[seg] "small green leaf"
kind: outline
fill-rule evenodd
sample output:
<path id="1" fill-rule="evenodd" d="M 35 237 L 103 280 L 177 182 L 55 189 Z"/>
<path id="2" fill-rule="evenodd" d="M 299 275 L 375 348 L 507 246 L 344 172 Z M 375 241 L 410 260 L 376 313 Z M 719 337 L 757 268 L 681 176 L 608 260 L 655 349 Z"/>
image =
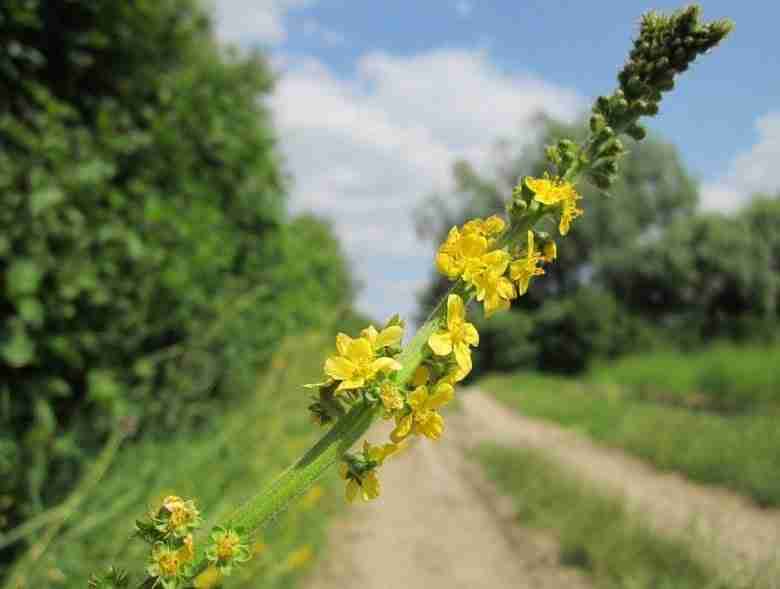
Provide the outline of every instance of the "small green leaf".
<path id="1" fill-rule="evenodd" d="M 27 323 L 36 326 L 43 324 L 44 314 L 44 308 L 37 298 L 31 297 L 27 297 L 17 302 L 17 309 L 20 317 Z"/>
<path id="2" fill-rule="evenodd" d="M 0 355 L 12 366 L 18 368 L 29 364 L 34 360 L 35 354 L 35 348 L 34 343 L 28 336 L 23 324 L 18 324 L 13 326 L 13 332 L 10 338 L 4 343 L 0 349 Z"/>
<path id="3" fill-rule="evenodd" d="M 11 264 L 7 271 L 6 277 L 8 293 L 14 296 L 24 295 L 34 293 L 38 288 L 42 279 L 43 274 L 34 261 L 29 259 L 21 259 Z"/>
<path id="4" fill-rule="evenodd" d="M 119 399 L 121 395 L 121 387 L 111 372 L 104 370 L 93 370 L 89 372 L 87 379 L 88 383 L 88 394 L 91 400 L 104 407 L 111 408 Z"/>
<path id="5" fill-rule="evenodd" d="M 29 206 L 31 213 L 35 216 L 63 201 L 65 196 L 64 192 L 59 187 L 53 186 L 49 186 L 36 191 L 31 194 L 29 202 Z"/>

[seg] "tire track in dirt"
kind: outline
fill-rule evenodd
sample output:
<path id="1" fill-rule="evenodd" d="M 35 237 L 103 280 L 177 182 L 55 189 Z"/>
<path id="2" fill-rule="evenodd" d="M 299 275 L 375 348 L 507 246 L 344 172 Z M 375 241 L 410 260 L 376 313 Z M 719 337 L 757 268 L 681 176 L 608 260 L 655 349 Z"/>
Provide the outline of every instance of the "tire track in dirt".
<path id="1" fill-rule="evenodd" d="M 452 414 L 447 417 L 448 432 L 441 441 L 417 440 L 383 467 L 381 474 L 383 489 L 381 497 L 370 503 L 356 504 L 331 528 L 327 553 L 311 576 L 308 589 L 474 589 L 479 588 L 504 589 L 585 589 L 591 586 L 578 571 L 559 565 L 557 543 L 547 534 L 519 528 L 505 499 L 500 498 L 455 440 L 465 434 L 460 423 L 463 416 Z M 380 427 L 371 432 L 368 439 L 377 441 L 387 437 L 389 429 Z"/>
<path id="2" fill-rule="evenodd" d="M 462 411 L 447 415 L 447 430 L 441 441 L 417 440 L 403 453 L 386 464 L 381 473 L 383 493 L 375 502 L 353 506 L 330 530 L 328 554 L 315 569 L 307 589 L 383 589 L 387 588 L 416 589 L 589 588 L 591 582 L 578 570 L 560 565 L 558 544 L 553 535 L 524 527 L 517 522 L 510 500 L 500 495 L 465 452 L 482 442 L 539 449 L 574 474 L 610 494 L 624 497 L 630 510 L 659 533 L 688 540 L 697 556 L 728 579 L 754 587 L 780 589 L 780 510 L 762 510 L 743 497 L 724 489 L 696 484 L 675 473 L 661 472 L 619 450 L 600 446 L 575 432 L 517 414 L 484 393 L 473 390 L 461 393 Z M 371 431 L 369 439 L 376 442 L 386 438 L 389 430 L 383 424 Z"/>
<path id="3" fill-rule="evenodd" d="M 471 391 L 462 396 L 466 428 L 474 440 L 494 441 L 500 444 L 538 448 L 580 477 L 612 494 L 624 497 L 630 509 L 641 515 L 642 519 L 660 533 L 688 538 L 698 557 L 709 563 L 726 578 L 746 582 L 751 586 L 780 588 L 780 510 L 759 508 L 744 497 L 725 489 L 695 483 L 675 472 L 661 472 L 648 464 L 619 450 L 600 446 L 584 436 L 549 423 L 528 418 L 506 408 L 490 396 L 477 391 Z"/>

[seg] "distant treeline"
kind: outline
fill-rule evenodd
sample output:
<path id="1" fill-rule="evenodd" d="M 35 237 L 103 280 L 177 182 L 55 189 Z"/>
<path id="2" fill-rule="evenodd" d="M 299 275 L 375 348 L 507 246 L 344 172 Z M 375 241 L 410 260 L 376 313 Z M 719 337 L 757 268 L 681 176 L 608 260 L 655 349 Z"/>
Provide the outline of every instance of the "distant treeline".
<path id="1" fill-rule="evenodd" d="M 340 246 L 327 224 L 308 215 L 292 220 L 287 215 L 284 176 L 270 118 L 263 100 L 272 89 L 272 76 L 262 54 L 230 52 L 216 45 L 211 24 L 196 0 L 16 0 L 0 4 L 0 433 L 0 529 L 8 529 L 61 500 L 117 425 L 157 435 L 197 423 L 254 385 L 258 369 L 266 363 L 284 335 L 315 326 L 338 311 L 350 313 L 354 284 Z"/>
<path id="2" fill-rule="evenodd" d="M 698 190 L 673 146 L 652 139 L 639 143 L 628 140 L 629 154 L 623 162 L 619 181 L 607 195 L 588 185 L 580 186 L 585 212 L 567 237 L 559 239 L 558 258 L 508 313 L 500 314 L 479 326 L 481 338 L 475 369 L 482 372 L 524 368 L 577 374 L 592 361 L 661 346 L 695 347 L 713 339 L 754 340 L 771 339 L 777 326 L 780 288 L 780 198 L 755 196 L 750 204 L 731 215 L 701 212 L 698 208 Z M 455 165 L 456 194 L 431 196 L 418 216 L 422 235 L 440 242 L 451 225 L 501 210 L 520 174 L 539 175 L 543 169 L 543 161 L 514 155 L 506 148 L 498 152 L 493 176 L 479 175 L 467 161 Z M 546 120 L 538 143 L 545 144 L 576 134 L 577 128 Z M 449 285 L 438 275 L 420 299 L 423 313 Z M 449 218 L 441 219 L 440 210 L 450 210 Z M 541 152 L 537 144 L 526 153 Z M 557 231 L 551 225 L 549 233 L 557 238 Z"/>

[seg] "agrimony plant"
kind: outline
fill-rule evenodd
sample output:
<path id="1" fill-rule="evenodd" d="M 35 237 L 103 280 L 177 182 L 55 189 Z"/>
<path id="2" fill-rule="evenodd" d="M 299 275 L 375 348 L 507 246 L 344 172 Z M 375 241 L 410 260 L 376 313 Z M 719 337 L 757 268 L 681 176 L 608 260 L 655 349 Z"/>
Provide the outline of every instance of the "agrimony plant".
<path id="1" fill-rule="evenodd" d="M 192 501 L 172 496 L 165 499 L 161 507 L 137 525 L 138 535 L 151 545 L 147 575 L 141 586 L 175 589 L 206 585 L 197 576 L 211 566 L 210 579 L 220 578 L 249 557 L 248 547 L 251 535 L 305 492 L 327 468 L 339 462 L 348 500 L 372 500 L 380 494 L 379 470 L 411 436 L 421 436 L 436 440 L 444 433 L 445 423 L 438 410 L 453 399 L 455 387 L 472 369 L 471 349 L 479 344 L 479 333 L 468 320 L 469 307 L 482 307 L 486 316 L 508 309 L 515 298 L 525 295 L 533 280 L 545 273 L 545 266 L 555 261 L 558 247 L 553 234 L 566 235 L 577 218 L 584 213 L 576 184 L 587 180 L 606 192 L 616 178 L 620 159 L 626 152 L 623 135 L 639 141 L 647 134 L 639 119 L 657 114 L 663 94 L 673 89 L 676 79 L 697 57 L 717 45 L 734 27 L 729 20 L 700 23 L 700 9 L 694 5 L 667 16 L 654 12 L 643 15 L 629 58 L 618 75 L 619 86 L 612 94 L 596 99 L 589 121 L 589 133 L 582 142 L 563 139 L 545 149 L 549 168 L 542 178 L 521 177 L 504 214 L 469 221 L 460 227 L 453 227 L 436 255 L 436 267 L 454 284 L 406 346 L 402 346 L 405 323 L 395 315 L 380 330 L 370 325 L 356 337 L 338 334 L 335 353 L 324 361 L 324 381 L 309 386 L 315 393 L 310 409 L 314 423 L 331 428 L 312 448 L 268 486 L 213 529 L 203 547 L 196 544 L 193 533 L 200 524 L 199 512 Z M 381 418 L 394 421 L 390 440 L 377 445 L 364 440 L 361 451 L 350 451 L 374 421 Z M 126 587 L 127 575 L 114 569 L 90 581 L 92 588 Z"/>

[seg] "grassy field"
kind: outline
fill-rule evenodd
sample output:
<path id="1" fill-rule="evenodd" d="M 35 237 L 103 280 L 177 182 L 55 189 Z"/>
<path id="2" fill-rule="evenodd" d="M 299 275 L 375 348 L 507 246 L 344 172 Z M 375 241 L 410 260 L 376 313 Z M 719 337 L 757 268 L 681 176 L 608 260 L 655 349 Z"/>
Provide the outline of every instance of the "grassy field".
<path id="1" fill-rule="evenodd" d="M 206 524 L 225 514 L 275 476 L 310 445 L 320 431 L 309 422 L 306 391 L 299 386 L 305 382 L 317 382 L 325 346 L 331 344 L 331 337 L 310 336 L 290 342 L 276 355 L 269 372 L 261 377 L 254 397 L 245 401 L 233 411 L 210 424 L 197 434 L 165 442 L 140 442 L 120 452 L 103 479 L 81 502 L 79 507 L 56 535 L 47 539 L 46 527 L 29 537 L 43 551 L 31 551 L 15 565 L 13 589 L 69 588 L 84 589 L 89 573 L 114 563 L 135 572 L 141 571 L 148 546 L 131 537 L 134 521 L 169 493 L 194 497 L 207 519 Z M 256 540 L 253 549 L 256 557 L 225 582 L 225 587 L 276 589 L 293 587 L 323 548 L 326 522 L 343 501 L 341 489 L 331 472 L 324 480 Z"/>
<path id="2" fill-rule="evenodd" d="M 780 346 L 749 346 L 739 347 L 732 344 L 717 344 L 703 352 L 684 354 L 677 352 L 656 352 L 626 358 L 612 364 L 596 367 L 590 375 L 591 380 L 602 383 L 613 383 L 623 385 L 635 398 L 725 413 L 736 413 L 763 410 L 776 411 L 780 406 Z"/>
<path id="3" fill-rule="evenodd" d="M 647 460 L 661 468 L 680 471 L 696 481 L 727 486 L 749 496 L 760 505 L 780 506 L 780 430 L 771 374 L 778 371 L 772 364 L 779 351 L 736 350 L 731 358 L 753 368 L 747 371 L 724 369 L 721 373 L 722 390 L 733 391 L 742 390 L 746 401 L 739 412 L 722 412 L 684 405 L 682 400 L 703 394 L 700 389 L 688 391 L 684 388 L 707 372 L 699 367 L 724 365 L 727 355 L 723 347 L 696 357 L 658 355 L 622 361 L 613 367 L 601 367 L 587 378 L 579 380 L 531 374 L 487 377 L 478 383 L 481 388 L 495 395 L 502 402 L 528 415 L 550 420 L 585 433 L 600 441 L 622 448 Z M 647 394 L 648 382 L 661 389 L 674 382 L 674 394 Z M 670 397 L 682 402 L 669 404 Z M 756 391 L 752 397 L 743 391 Z"/>
<path id="4" fill-rule="evenodd" d="M 620 500 L 607 496 L 572 477 L 537 451 L 525 449 L 507 449 L 490 445 L 478 449 L 476 456 L 491 477 L 503 491 L 514 498 L 520 524 L 552 531 L 560 540 L 561 562 L 585 569 L 597 587 L 607 589 L 648 589 L 655 588 L 678 589 L 725 589 L 734 586 L 716 576 L 692 555 L 689 545 L 685 541 L 662 538 L 641 523 L 639 519 L 628 512 Z"/>

